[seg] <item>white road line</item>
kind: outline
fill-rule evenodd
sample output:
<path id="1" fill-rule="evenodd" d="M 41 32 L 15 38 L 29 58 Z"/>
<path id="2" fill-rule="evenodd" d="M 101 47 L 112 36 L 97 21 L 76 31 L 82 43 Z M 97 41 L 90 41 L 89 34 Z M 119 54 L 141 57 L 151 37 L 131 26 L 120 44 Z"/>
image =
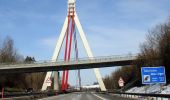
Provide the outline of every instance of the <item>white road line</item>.
<path id="1" fill-rule="evenodd" d="M 49 100 L 47 99 L 58 97 L 56 98 L 68 95 L 66 94 L 62 95 L 59 95 L 48 97 L 40 99 L 37 100 Z"/>
<path id="2" fill-rule="evenodd" d="M 82 94 L 76 94 L 76 96 L 71 100 L 80 100 Z"/>
<path id="3" fill-rule="evenodd" d="M 108 100 L 98 95 L 94 94 L 92 94 L 102 100 Z"/>

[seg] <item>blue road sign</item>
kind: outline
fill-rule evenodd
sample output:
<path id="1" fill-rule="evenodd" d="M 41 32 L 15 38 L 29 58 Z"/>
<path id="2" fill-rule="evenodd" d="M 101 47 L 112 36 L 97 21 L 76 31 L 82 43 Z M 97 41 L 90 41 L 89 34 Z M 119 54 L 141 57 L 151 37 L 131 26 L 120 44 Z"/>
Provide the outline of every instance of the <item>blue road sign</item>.
<path id="1" fill-rule="evenodd" d="M 161 67 L 142 67 L 141 70 L 142 80 L 142 84 L 149 84 L 162 83 L 166 83 L 166 77 L 165 70 L 164 66 L 159 66 Z"/>

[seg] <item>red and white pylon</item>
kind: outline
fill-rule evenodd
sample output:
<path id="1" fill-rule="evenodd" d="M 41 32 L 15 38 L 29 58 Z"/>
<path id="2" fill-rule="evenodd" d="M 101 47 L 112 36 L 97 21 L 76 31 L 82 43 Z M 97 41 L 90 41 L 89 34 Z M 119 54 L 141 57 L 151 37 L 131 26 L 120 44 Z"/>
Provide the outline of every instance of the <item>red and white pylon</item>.
<path id="1" fill-rule="evenodd" d="M 76 25 L 80 35 L 82 41 L 86 51 L 89 58 L 89 59 L 93 59 L 93 55 L 87 40 L 84 32 L 81 25 L 77 15 L 76 13 L 75 6 L 75 0 L 68 0 L 68 15 L 65 20 L 62 30 L 57 43 L 52 59 L 54 62 L 58 59 L 59 53 L 61 49 L 61 47 L 65 38 L 66 38 L 66 42 L 65 49 L 64 59 L 65 61 L 69 61 L 70 59 L 71 48 L 72 42 L 72 37 L 74 30 L 75 25 Z M 98 81 L 101 91 L 106 91 L 106 89 L 104 84 L 100 73 L 98 68 L 94 68 L 94 72 Z M 62 90 L 66 90 L 67 89 L 68 77 L 68 72 L 66 69 L 64 72 L 63 70 L 62 86 Z M 42 91 L 47 89 L 48 86 L 50 86 L 52 85 L 44 82 L 48 79 L 47 78 L 52 76 L 52 72 L 47 72 L 42 88 Z M 54 90 L 59 90 L 59 87 L 58 74 L 56 71 L 54 74 Z M 68 37 L 69 39 L 70 41 L 68 41 Z M 70 39 L 69 37 L 70 35 Z M 69 44 L 67 43 L 69 42 Z"/>

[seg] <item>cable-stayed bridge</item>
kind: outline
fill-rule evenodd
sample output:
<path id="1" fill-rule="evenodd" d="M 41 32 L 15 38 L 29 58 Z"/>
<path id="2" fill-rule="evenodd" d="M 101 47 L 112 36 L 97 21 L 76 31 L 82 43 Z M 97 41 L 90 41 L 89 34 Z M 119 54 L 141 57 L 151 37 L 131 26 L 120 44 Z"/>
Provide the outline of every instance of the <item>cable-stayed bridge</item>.
<path id="1" fill-rule="evenodd" d="M 56 71 L 70 70 L 81 69 L 89 69 L 94 68 L 109 67 L 120 66 L 131 65 L 133 61 L 137 59 L 136 55 L 125 55 L 121 56 L 105 56 L 101 57 L 87 58 L 83 58 L 76 60 L 73 59 L 68 62 L 63 61 L 65 60 L 52 61 L 43 61 L 28 63 L 6 63 L 0 64 L 0 73 L 17 73 L 34 72 L 39 72 Z"/>

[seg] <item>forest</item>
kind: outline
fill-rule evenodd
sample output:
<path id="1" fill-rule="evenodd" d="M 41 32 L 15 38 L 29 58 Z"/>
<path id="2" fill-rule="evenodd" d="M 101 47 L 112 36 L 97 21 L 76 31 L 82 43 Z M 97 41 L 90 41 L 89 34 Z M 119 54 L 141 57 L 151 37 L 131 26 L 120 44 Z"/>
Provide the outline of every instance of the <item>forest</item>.
<path id="1" fill-rule="evenodd" d="M 24 73 L 8 74 L 0 74 L 0 84 L 5 87 L 5 91 L 24 91 L 29 88 L 33 88 L 35 91 L 39 91 L 40 90 L 44 80 L 45 74 L 44 72 L 41 72 L 37 73 Z M 0 41 L 3 41 L 1 45 L 0 43 L 0 62 L 1 64 L 6 63 L 32 63 L 36 60 L 35 59 L 34 57 L 30 57 L 28 56 L 24 58 L 17 50 L 14 45 L 14 42 L 12 38 L 8 36 L 3 40 Z"/>
<path id="2" fill-rule="evenodd" d="M 137 56 L 137 60 L 133 62 L 133 64 L 129 66 L 124 66 L 119 68 L 110 75 L 106 76 L 103 78 L 106 88 L 111 90 L 120 89 L 120 88 L 118 85 L 118 81 L 121 76 L 125 82 L 125 86 L 124 89 L 127 89 L 131 87 L 138 86 L 142 86 L 141 77 L 141 67 L 148 67 L 146 66 L 153 67 L 164 66 L 166 70 L 166 76 L 167 84 L 169 84 L 170 82 L 170 61 L 169 57 L 170 59 L 170 17 L 169 19 L 164 22 L 164 23 L 157 25 L 152 29 L 148 31 L 145 42 L 141 43 L 139 47 L 140 47 L 140 51 L 138 55 Z M 110 84 L 111 83 L 113 84 Z"/>

